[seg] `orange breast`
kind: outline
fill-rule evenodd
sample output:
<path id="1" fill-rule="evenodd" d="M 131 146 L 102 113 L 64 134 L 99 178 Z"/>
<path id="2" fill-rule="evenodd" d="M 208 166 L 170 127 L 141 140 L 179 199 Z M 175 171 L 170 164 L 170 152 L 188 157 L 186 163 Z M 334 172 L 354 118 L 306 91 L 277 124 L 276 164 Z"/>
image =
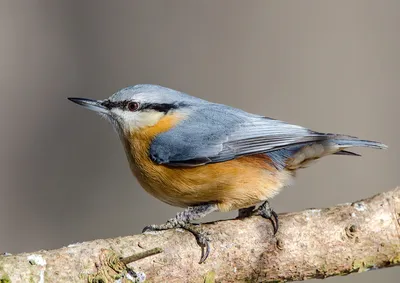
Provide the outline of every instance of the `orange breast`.
<path id="1" fill-rule="evenodd" d="M 155 125 L 130 134 L 129 138 L 125 141 L 126 149 L 132 172 L 146 191 L 155 197 L 167 203 L 175 206 L 184 207 L 205 203 L 213 202 L 218 204 L 221 211 L 226 211 L 250 206 L 273 196 L 285 185 L 290 177 L 290 173 L 283 171 L 277 171 L 267 156 L 262 154 L 242 157 L 224 162 L 195 167 L 173 167 L 155 164 L 149 157 L 149 149 L 151 142 L 155 136 L 170 129 L 183 118 L 175 115 L 166 115 Z"/>

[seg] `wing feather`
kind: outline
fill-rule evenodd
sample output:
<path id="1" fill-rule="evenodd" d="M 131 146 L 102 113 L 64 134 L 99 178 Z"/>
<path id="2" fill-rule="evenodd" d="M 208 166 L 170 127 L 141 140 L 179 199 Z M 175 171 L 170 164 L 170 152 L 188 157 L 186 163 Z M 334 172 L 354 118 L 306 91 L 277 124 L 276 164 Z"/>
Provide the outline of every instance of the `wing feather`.
<path id="1" fill-rule="evenodd" d="M 218 104 L 211 104 L 201 108 L 192 109 L 189 117 L 170 130 L 157 136 L 152 143 L 150 149 L 150 156 L 154 162 L 174 166 L 196 166 L 230 160 L 240 156 L 263 153 L 293 146 L 327 139 L 328 135 L 315 132 L 305 128 L 265 117 L 251 114 L 241 110 Z"/>

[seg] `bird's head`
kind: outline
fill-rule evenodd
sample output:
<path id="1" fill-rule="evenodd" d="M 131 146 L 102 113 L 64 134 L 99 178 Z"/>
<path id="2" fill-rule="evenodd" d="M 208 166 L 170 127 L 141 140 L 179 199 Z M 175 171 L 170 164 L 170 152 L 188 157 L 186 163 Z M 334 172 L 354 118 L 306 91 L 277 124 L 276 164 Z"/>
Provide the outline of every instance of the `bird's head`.
<path id="1" fill-rule="evenodd" d="M 78 104 L 90 110 L 92 110 L 107 118 L 113 124 L 115 128 L 121 135 L 155 125 L 158 121 L 166 115 L 181 114 L 187 114 L 193 106 L 208 102 L 171 89 L 155 85 L 137 85 L 125 88 L 117 92 L 107 99 L 103 100 L 95 100 L 84 98 L 68 98 L 69 100 Z"/>

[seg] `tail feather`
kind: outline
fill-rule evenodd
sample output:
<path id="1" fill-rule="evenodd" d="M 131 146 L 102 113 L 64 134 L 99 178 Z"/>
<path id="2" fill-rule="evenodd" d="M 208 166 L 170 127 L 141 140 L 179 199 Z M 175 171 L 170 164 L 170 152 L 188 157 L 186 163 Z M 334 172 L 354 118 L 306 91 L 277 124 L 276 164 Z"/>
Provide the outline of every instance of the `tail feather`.
<path id="1" fill-rule="evenodd" d="M 345 150 L 340 150 L 342 151 L 339 151 L 335 153 L 332 153 L 336 155 L 341 155 L 354 156 L 358 156 L 358 157 L 362 155 L 349 151 Z"/>
<path id="2" fill-rule="evenodd" d="M 294 145 L 266 153 L 270 157 L 277 169 L 281 170 L 281 169 L 285 168 L 293 170 L 306 167 L 310 161 L 321 158 L 321 157 L 332 154 L 338 155 L 357 156 L 362 156 L 346 149 L 348 148 L 357 147 L 366 147 L 378 149 L 388 149 L 385 144 L 378 142 L 366 140 L 361 140 L 355 137 L 342 135 L 328 134 L 320 134 L 325 136 L 325 140 Z"/>
<path id="3" fill-rule="evenodd" d="M 378 149 L 386 149 L 389 147 L 388 146 L 382 143 L 373 141 L 365 140 L 361 140 L 354 137 L 348 136 L 337 136 L 339 137 L 334 137 L 333 136 L 332 141 L 338 145 L 344 148 L 351 147 L 366 147 Z"/>

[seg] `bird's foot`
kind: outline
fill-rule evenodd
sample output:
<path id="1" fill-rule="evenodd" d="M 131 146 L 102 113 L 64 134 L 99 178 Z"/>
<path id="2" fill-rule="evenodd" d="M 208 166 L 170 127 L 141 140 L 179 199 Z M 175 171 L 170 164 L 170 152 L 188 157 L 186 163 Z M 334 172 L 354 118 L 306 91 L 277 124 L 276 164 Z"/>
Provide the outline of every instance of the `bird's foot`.
<path id="1" fill-rule="evenodd" d="M 209 234 L 205 232 L 200 228 L 201 224 L 193 224 L 189 221 L 195 220 L 201 218 L 210 213 L 218 209 L 215 204 L 207 204 L 193 207 L 189 207 L 185 210 L 177 214 L 176 217 L 169 220 L 164 224 L 158 225 L 153 225 L 147 226 L 143 229 L 142 233 L 153 231 L 158 231 L 172 229 L 177 228 L 181 228 L 190 232 L 194 235 L 199 245 L 202 249 L 202 253 L 201 258 L 199 263 L 202 263 L 206 260 L 210 253 Z"/>
<path id="2" fill-rule="evenodd" d="M 264 203 L 260 205 L 257 209 L 253 211 L 253 215 L 259 215 L 266 219 L 268 219 L 271 221 L 273 228 L 274 235 L 276 234 L 279 228 L 279 224 L 278 217 L 277 213 L 271 208 L 269 203 L 270 202 L 266 201 Z"/>
<path id="3" fill-rule="evenodd" d="M 171 227 L 167 224 L 169 223 L 164 223 L 166 224 L 156 225 L 155 224 L 146 226 L 142 229 L 142 233 L 151 232 L 166 230 L 176 228 L 178 227 Z"/>
<path id="4" fill-rule="evenodd" d="M 210 253 L 210 246 L 209 241 L 210 243 L 209 233 L 204 231 L 200 228 L 200 224 L 185 223 L 181 222 L 181 223 L 176 222 L 172 224 L 171 222 L 167 222 L 167 223 L 159 225 L 151 225 L 147 226 L 143 229 L 142 233 L 154 231 L 159 231 L 177 228 L 180 228 L 188 231 L 194 235 L 198 244 L 202 250 L 201 256 L 199 264 L 203 263 L 208 257 Z"/>
<path id="5" fill-rule="evenodd" d="M 192 223 L 188 223 L 185 225 L 180 227 L 192 233 L 195 237 L 198 244 L 201 248 L 202 252 L 201 253 L 201 257 L 199 263 L 200 264 L 204 262 L 208 257 L 210 253 L 210 246 L 209 241 L 210 243 L 209 233 L 204 231 L 200 228 L 200 225 L 190 224 Z"/>

